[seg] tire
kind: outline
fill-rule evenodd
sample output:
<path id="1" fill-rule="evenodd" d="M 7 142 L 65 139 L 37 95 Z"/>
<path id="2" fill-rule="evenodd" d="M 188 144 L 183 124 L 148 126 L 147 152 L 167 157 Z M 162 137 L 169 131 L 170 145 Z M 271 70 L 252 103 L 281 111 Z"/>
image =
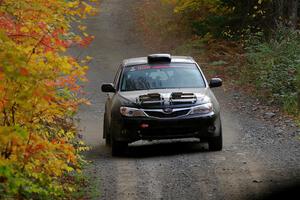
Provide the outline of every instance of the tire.
<path id="1" fill-rule="evenodd" d="M 111 139 L 111 144 L 112 152 L 112 156 L 119 156 L 123 155 L 125 151 L 128 146 L 128 143 L 126 142 L 120 141 L 116 141 L 112 136 Z"/>
<path id="2" fill-rule="evenodd" d="M 108 126 L 106 117 L 105 116 L 104 114 L 103 125 L 103 136 L 105 139 L 105 144 L 108 146 L 110 146 L 111 142 L 111 140 Z"/>
<path id="3" fill-rule="evenodd" d="M 209 151 L 220 151 L 222 150 L 223 144 L 222 132 L 220 129 L 220 135 L 216 137 L 210 138 L 208 142 L 209 147 Z"/>
<path id="4" fill-rule="evenodd" d="M 111 139 L 109 133 L 107 136 L 106 134 L 105 143 L 107 146 L 111 146 Z"/>

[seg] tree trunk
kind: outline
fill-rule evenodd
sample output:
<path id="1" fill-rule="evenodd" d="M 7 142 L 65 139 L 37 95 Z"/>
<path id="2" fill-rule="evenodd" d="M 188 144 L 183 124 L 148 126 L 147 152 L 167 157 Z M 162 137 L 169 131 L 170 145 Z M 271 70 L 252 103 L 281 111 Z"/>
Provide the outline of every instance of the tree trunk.
<path id="1" fill-rule="evenodd" d="M 296 83 L 297 89 L 296 87 L 297 91 L 297 99 L 298 97 L 297 102 L 298 114 L 300 117 L 300 68 L 297 69 L 296 79 Z"/>
<path id="2" fill-rule="evenodd" d="M 284 10 L 285 0 L 274 0 L 272 1 L 273 7 L 273 13 L 274 11 L 273 17 L 273 21 L 274 25 L 278 27 L 280 23 L 280 18 L 284 18 Z"/>
<path id="3" fill-rule="evenodd" d="M 291 28 L 295 29 L 297 28 L 298 14 L 298 10 L 299 0 L 289 0 L 288 3 L 288 10 L 287 8 L 288 13 L 288 17 L 290 24 Z"/>
<path id="4" fill-rule="evenodd" d="M 297 101 L 298 105 L 298 115 L 300 115 L 300 92 L 298 90 L 298 103 Z"/>
<path id="5" fill-rule="evenodd" d="M 275 4 L 276 14 L 278 18 L 281 17 L 285 16 L 284 15 L 284 7 L 285 1 L 283 0 L 277 0 L 273 2 L 275 2 Z"/>

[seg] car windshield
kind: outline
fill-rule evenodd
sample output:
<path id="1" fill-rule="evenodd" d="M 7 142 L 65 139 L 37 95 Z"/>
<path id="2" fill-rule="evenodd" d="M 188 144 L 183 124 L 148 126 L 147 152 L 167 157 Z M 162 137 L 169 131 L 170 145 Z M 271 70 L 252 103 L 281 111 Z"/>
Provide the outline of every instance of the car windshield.
<path id="1" fill-rule="evenodd" d="M 122 79 L 121 84 L 121 91 L 147 90 L 152 89 L 182 88 L 201 88 L 205 87 L 204 80 L 197 66 L 195 64 L 171 63 L 170 64 L 150 65 L 142 65 L 126 67 L 124 70 Z"/>

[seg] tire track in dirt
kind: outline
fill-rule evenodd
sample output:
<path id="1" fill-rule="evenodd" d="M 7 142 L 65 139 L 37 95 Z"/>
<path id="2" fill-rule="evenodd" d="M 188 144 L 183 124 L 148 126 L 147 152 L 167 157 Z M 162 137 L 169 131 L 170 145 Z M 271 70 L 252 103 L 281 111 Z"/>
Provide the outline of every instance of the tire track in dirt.
<path id="1" fill-rule="evenodd" d="M 159 178 L 164 167 L 164 163 L 163 159 L 158 159 L 157 162 L 153 162 L 151 158 L 148 158 L 137 161 L 137 166 L 139 179 L 138 183 L 139 199 L 153 199 L 157 200 L 158 199 L 162 199 L 162 183 L 160 179 Z"/>
<path id="2" fill-rule="evenodd" d="M 138 199 L 138 195 L 137 186 L 138 178 L 137 174 L 135 170 L 136 169 L 136 165 L 134 160 L 123 159 L 119 159 L 116 164 L 117 169 L 115 173 L 116 179 L 117 199 L 121 199 L 134 200 Z"/>

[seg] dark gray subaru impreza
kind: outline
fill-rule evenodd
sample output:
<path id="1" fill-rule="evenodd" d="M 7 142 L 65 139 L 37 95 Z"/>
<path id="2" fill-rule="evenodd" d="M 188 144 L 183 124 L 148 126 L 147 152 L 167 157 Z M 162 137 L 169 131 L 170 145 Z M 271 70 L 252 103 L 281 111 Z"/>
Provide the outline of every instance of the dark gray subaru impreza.
<path id="1" fill-rule="evenodd" d="M 202 71 L 192 57 L 172 56 L 168 54 L 154 54 L 147 57 L 125 59 L 118 70 L 113 83 L 105 84 L 102 85 L 102 91 L 108 93 L 108 97 L 106 103 L 105 108 L 103 130 L 103 136 L 106 140 L 106 143 L 111 145 L 112 149 L 112 155 L 121 155 L 129 143 L 141 140 L 153 140 L 183 138 L 198 138 L 202 141 L 208 142 L 209 150 L 216 151 L 222 150 L 222 131 L 219 104 L 210 88 L 222 86 L 222 80 L 218 78 L 212 78 L 208 84 Z"/>

